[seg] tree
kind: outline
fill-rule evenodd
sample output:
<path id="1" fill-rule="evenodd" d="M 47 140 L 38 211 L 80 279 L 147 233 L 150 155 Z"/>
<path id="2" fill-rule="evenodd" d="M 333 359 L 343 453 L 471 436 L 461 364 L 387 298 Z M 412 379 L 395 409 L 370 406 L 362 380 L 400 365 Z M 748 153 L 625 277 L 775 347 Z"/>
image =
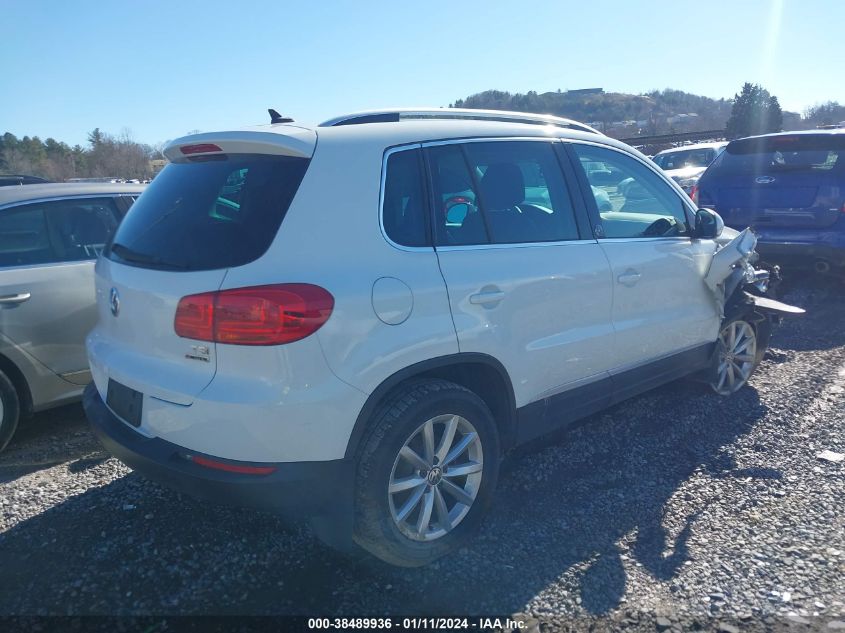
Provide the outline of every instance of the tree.
<path id="1" fill-rule="evenodd" d="M 152 148 L 134 141 L 129 130 L 124 130 L 118 138 L 96 128 L 88 136 L 91 148 L 84 148 L 78 145 L 72 148 L 65 143 L 49 138 L 43 141 L 37 136 L 19 138 L 8 132 L 0 136 L 0 167 L 3 171 L 41 176 L 53 181 L 63 181 L 69 178 L 107 176 L 144 179 L 152 175 L 149 159 L 153 153 Z"/>
<path id="2" fill-rule="evenodd" d="M 810 107 L 805 111 L 804 116 L 805 120 L 814 127 L 821 125 L 833 125 L 845 121 L 845 106 L 835 101 L 815 105 Z"/>
<path id="3" fill-rule="evenodd" d="M 101 132 L 99 128 L 95 128 L 93 131 L 88 134 L 88 141 L 92 148 L 92 149 L 96 149 L 99 145 L 103 143 L 105 135 Z"/>
<path id="4" fill-rule="evenodd" d="M 776 97 L 760 86 L 746 82 L 743 86 L 741 92 L 734 97 L 730 116 L 726 124 L 726 137 L 731 139 L 780 131 L 783 123 L 783 113 Z"/>

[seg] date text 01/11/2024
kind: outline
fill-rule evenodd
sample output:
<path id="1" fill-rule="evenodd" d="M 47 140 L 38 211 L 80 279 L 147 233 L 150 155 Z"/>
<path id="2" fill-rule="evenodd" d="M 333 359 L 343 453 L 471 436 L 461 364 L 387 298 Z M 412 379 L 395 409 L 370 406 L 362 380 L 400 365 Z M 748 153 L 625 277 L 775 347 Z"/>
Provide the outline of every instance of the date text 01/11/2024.
<path id="1" fill-rule="evenodd" d="M 439 630 L 450 629 L 459 630 L 504 631 L 515 631 L 527 628 L 528 623 L 524 621 L 497 617 L 478 617 L 474 618 L 458 617 L 407 617 L 398 619 L 388 618 L 308 618 L 308 629 L 315 630 L 379 629 L 386 630 L 395 628 L 402 630 Z"/>

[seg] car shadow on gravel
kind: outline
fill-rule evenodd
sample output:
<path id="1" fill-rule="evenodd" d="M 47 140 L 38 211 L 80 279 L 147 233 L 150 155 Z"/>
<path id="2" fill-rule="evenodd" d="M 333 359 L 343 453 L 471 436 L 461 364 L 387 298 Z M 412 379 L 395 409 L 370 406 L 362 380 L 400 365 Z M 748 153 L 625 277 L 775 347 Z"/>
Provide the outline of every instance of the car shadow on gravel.
<path id="1" fill-rule="evenodd" d="M 72 404 L 41 412 L 21 422 L 12 440 L 4 452 L 0 454 L 0 483 L 6 483 L 23 476 L 61 464 L 71 462 L 70 467 L 80 469 L 87 463 L 107 458 L 105 451 L 90 433 L 81 404 Z"/>
<path id="2" fill-rule="evenodd" d="M 519 613 L 545 589 L 568 594 L 589 613 L 604 614 L 621 604 L 627 584 L 626 568 L 633 564 L 660 581 L 669 582 L 689 558 L 688 544 L 691 530 L 710 502 L 708 490 L 678 491 L 697 468 L 726 477 L 777 477 L 779 473 L 738 470 L 730 455 L 732 442 L 750 430 L 765 412 L 754 389 L 748 387 L 729 399 L 721 399 L 693 384 L 678 382 L 614 407 L 570 432 L 549 437 L 511 455 L 502 474 L 492 512 L 477 538 L 453 555 L 423 569 L 395 569 L 367 559 L 338 555 L 317 542 L 305 528 L 287 526 L 273 516 L 251 511 L 209 506 L 170 492 L 131 473 L 72 497 L 0 535 L 0 614 L 66 613 L 81 614 L 297 614 L 326 615 Z M 112 460 L 92 466 L 85 476 L 95 478 L 118 465 Z M 685 515 L 672 511 L 680 497 Z M 531 604 L 535 611 L 543 612 L 543 604 Z"/>

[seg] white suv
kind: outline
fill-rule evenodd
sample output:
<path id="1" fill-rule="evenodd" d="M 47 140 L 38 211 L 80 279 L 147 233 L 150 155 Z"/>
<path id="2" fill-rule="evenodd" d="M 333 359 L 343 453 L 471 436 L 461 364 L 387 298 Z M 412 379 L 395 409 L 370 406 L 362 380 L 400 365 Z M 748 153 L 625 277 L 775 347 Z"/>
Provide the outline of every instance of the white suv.
<path id="1" fill-rule="evenodd" d="M 725 308 L 735 274 L 744 275 L 755 239 L 745 232 L 720 249 L 718 215 L 692 207 L 690 199 L 650 161 L 629 147 L 576 122 L 546 116 L 459 110 L 401 110 L 349 115 L 312 128 L 284 122 L 246 130 L 199 134 L 176 140 L 164 151 L 171 161 L 130 210 L 95 269 L 100 322 L 86 341 L 94 382 L 85 393 L 85 408 L 96 434 L 111 452 L 140 473 L 195 496 L 308 515 L 319 537 L 338 547 L 361 546 L 392 565 L 417 566 L 444 555 L 474 531 L 490 503 L 502 455 L 513 447 L 667 381 L 703 370 L 719 393 L 730 393 L 744 385 L 766 347 L 770 321 L 757 310 Z M 593 183 L 582 164 L 599 162 L 638 184 L 636 197 L 627 199 L 613 182 Z"/>

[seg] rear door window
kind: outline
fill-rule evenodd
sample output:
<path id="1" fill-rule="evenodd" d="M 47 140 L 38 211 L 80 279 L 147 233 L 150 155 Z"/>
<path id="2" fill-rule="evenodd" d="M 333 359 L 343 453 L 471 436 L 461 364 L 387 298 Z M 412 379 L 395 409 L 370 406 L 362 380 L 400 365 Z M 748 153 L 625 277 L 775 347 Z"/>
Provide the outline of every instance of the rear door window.
<path id="1" fill-rule="evenodd" d="M 45 205 L 48 223 L 58 261 L 81 261 L 95 259 L 101 255 L 105 246 L 111 238 L 118 224 L 118 211 L 112 198 L 84 199 L 58 201 Z"/>
<path id="2" fill-rule="evenodd" d="M 551 242 L 579 239 L 572 201 L 551 142 L 491 141 L 431 147 L 430 151 L 436 208 L 435 221 L 438 244 L 445 245 L 493 243 L 497 244 Z"/>
<path id="3" fill-rule="evenodd" d="M 207 159 L 168 164 L 146 189 L 124 218 L 108 251 L 108 258 L 130 265 L 168 270 L 210 270 L 244 265 L 263 255 L 274 239 L 308 166 L 308 159 L 290 157 L 247 154 L 227 154 Z"/>
<path id="4" fill-rule="evenodd" d="M 6 267 L 23 266 L 47 263 L 54 261 L 54 254 L 51 247 L 43 208 L 29 205 L 24 207 L 8 209 L 0 211 L 0 266 Z"/>
<path id="5" fill-rule="evenodd" d="M 92 198 L 77 198 L 33 203 L 0 212 L 0 265 L 14 266 L 93 260 L 100 256 L 118 224 L 118 212 L 112 197 L 96 197 Z"/>

